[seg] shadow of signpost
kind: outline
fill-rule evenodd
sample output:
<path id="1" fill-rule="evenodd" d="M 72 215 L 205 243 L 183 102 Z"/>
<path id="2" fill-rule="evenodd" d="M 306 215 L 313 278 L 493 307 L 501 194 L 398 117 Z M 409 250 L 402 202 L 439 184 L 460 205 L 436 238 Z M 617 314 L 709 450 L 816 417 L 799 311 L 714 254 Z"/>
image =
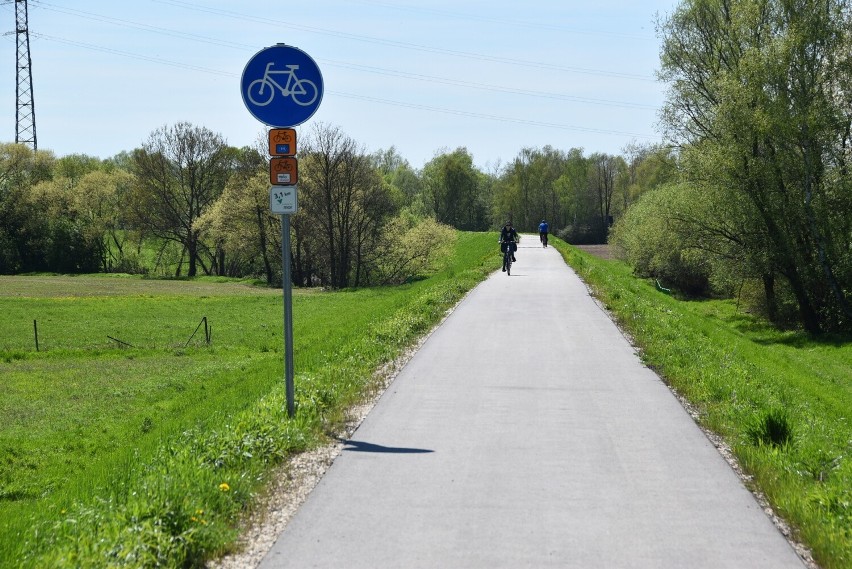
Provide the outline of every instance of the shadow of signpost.
<path id="1" fill-rule="evenodd" d="M 375 444 L 361 441 L 340 439 L 344 444 L 343 451 L 378 453 L 401 454 L 422 454 L 435 452 L 433 450 L 412 448 L 390 447 Z"/>

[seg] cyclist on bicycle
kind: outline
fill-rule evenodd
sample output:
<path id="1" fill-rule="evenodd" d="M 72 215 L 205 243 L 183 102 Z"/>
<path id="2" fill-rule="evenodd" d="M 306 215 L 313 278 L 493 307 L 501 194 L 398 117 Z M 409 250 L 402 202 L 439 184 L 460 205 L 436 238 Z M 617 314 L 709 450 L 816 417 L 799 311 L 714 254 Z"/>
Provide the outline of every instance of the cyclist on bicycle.
<path id="1" fill-rule="evenodd" d="M 548 233 L 549 227 L 548 223 L 543 219 L 539 225 L 539 229 L 540 239 L 542 243 L 546 248 L 547 245 Z"/>
<path id="2" fill-rule="evenodd" d="M 514 229 L 511 221 L 507 221 L 501 231 L 500 241 L 501 253 L 505 254 L 508 246 L 512 254 L 512 261 L 515 263 L 516 259 L 514 254 L 517 249 L 518 235 L 515 229 Z M 505 263 L 502 270 L 506 272 Z"/>

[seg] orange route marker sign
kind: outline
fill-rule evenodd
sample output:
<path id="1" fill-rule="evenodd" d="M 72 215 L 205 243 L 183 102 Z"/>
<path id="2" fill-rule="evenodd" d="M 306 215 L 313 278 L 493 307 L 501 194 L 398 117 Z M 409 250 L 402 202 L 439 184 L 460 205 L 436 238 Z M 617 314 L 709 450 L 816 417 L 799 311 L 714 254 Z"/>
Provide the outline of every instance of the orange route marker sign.
<path id="1" fill-rule="evenodd" d="M 291 186 L 298 184 L 298 162 L 296 158 L 290 157 L 274 157 L 270 159 L 270 184 L 275 185 Z"/>
<path id="2" fill-rule="evenodd" d="M 270 156 L 295 156 L 297 152 L 296 145 L 296 130 L 291 128 L 275 128 L 270 130 L 268 134 L 269 152 Z"/>

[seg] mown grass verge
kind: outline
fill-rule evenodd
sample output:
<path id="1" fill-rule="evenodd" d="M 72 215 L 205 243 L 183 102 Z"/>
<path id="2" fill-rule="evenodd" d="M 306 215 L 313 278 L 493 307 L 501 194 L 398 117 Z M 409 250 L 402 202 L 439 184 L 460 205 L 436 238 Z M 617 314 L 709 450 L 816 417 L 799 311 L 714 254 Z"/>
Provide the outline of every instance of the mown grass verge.
<path id="1" fill-rule="evenodd" d="M 639 346 L 643 359 L 698 410 L 701 424 L 722 436 L 756 486 L 784 519 L 793 525 L 799 539 L 811 548 L 818 563 L 826 569 L 852 568 L 852 366 L 852 338 L 811 338 L 801 333 L 776 331 L 760 320 L 738 310 L 735 301 L 684 301 L 656 289 L 653 283 L 634 278 L 625 263 L 597 259 L 554 239 L 553 243 Z"/>
<path id="2" fill-rule="evenodd" d="M 0 304 L 0 387 L 5 395 L 0 403 L 0 567 L 194 567 L 229 550 L 271 471 L 289 456 L 325 442 L 345 416 L 345 411 L 375 388 L 375 369 L 392 360 L 436 324 L 451 306 L 498 265 L 493 234 L 459 234 L 453 257 L 438 275 L 404 286 L 330 293 L 297 291 L 294 298 L 294 323 L 297 412 L 294 419 L 287 418 L 284 399 L 281 294 L 239 283 L 179 282 L 150 284 L 158 290 L 101 280 L 69 281 L 70 277 L 55 277 L 64 289 L 57 291 L 50 281 L 27 281 L 26 290 L 12 291 L 14 280 L 4 280 Z M 212 345 L 187 340 L 203 315 L 213 326 Z M 32 322 L 36 318 L 44 335 L 39 353 L 33 348 Z M 122 339 L 129 347 L 109 340 L 107 335 Z"/>

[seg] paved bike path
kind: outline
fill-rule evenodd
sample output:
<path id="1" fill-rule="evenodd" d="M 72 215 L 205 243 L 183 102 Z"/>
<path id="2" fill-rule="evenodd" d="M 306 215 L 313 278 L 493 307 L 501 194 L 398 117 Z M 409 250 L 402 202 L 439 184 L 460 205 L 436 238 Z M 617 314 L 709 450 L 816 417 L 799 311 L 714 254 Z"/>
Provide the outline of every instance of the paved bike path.
<path id="1" fill-rule="evenodd" d="M 320 567 L 331 568 L 498 568 L 537 567 L 584 568 L 801 569 L 804 565 L 752 496 L 659 378 L 641 364 L 632 348 L 554 249 L 541 249 L 535 236 L 524 236 L 510 277 L 498 271 L 471 293 L 421 347 L 373 409 L 261 563 L 263 569 Z"/>

